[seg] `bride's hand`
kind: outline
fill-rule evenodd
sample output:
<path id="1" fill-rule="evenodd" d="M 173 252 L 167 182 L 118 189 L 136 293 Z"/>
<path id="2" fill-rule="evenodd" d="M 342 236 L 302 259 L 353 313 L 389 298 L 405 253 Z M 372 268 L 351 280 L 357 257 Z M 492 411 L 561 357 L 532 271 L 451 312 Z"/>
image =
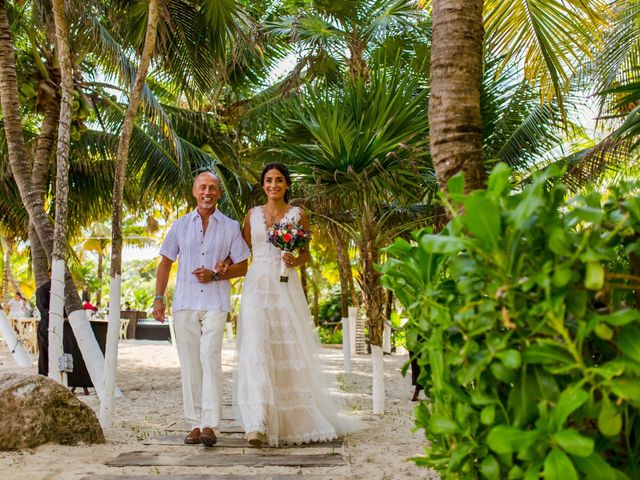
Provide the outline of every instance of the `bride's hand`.
<path id="1" fill-rule="evenodd" d="M 228 269 L 229 266 L 224 262 L 220 261 L 215 266 L 215 270 L 219 272 L 221 274 L 225 274 Z"/>
<path id="2" fill-rule="evenodd" d="M 296 258 L 290 253 L 286 252 L 282 255 L 282 259 L 286 266 L 292 267 L 295 266 L 295 262 Z"/>

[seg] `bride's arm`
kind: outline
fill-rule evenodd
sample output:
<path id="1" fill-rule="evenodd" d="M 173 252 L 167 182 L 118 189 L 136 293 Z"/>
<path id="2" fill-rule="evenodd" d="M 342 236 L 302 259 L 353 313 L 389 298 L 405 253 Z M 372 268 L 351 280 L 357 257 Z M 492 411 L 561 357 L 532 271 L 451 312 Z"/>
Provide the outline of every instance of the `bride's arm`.
<path id="1" fill-rule="evenodd" d="M 246 243 L 249 248 L 251 247 L 251 229 L 250 222 L 251 210 L 249 210 L 246 215 L 242 231 L 242 236 Z"/>
<path id="2" fill-rule="evenodd" d="M 292 266 L 297 267 L 305 265 L 309 259 L 309 243 L 307 246 L 299 250 L 297 257 L 294 257 Z M 305 211 L 301 209 L 300 216 L 300 224 L 306 231 L 310 231 L 310 227 L 308 217 Z"/>

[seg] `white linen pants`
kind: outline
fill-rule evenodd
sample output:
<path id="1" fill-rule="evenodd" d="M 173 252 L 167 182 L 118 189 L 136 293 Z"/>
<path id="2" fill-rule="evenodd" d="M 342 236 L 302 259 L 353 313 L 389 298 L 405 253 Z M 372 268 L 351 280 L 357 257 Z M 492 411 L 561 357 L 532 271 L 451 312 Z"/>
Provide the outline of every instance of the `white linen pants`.
<path id="1" fill-rule="evenodd" d="M 198 427 L 202 428 L 206 427 L 215 428 L 219 427 L 222 415 L 222 406 L 223 388 L 221 358 L 223 334 L 226 320 L 228 316 L 227 312 L 181 310 L 174 313 L 173 318 L 177 349 L 181 367 L 181 373 L 184 413 L 186 422 L 193 428 Z"/>

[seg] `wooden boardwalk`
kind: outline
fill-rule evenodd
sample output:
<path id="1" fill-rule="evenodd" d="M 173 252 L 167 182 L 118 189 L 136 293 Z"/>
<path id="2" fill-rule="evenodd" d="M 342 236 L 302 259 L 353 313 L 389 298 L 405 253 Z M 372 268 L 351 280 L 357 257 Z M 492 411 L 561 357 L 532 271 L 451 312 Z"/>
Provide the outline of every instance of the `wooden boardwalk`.
<path id="1" fill-rule="evenodd" d="M 185 445 L 183 440 L 187 432 L 178 424 L 171 425 L 162 435 L 142 441 L 138 450 L 122 452 L 103 463 L 112 469 L 114 473 L 96 474 L 80 478 L 82 480 L 288 480 L 301 479 L 306 480 L 347 479 L 351 475 L 346 442 L 341 439 L 328 442 L 273 447 L 266 445 L 260 450 L 250 446 L 243 437 L 242 429 L 226 414 L 220 429 L 221 433 L 215 446 Z M 269 468 L 275 468 L 277 472 L 269 473 Z M 211 473 L 202 472 L 209 469 Z"/>

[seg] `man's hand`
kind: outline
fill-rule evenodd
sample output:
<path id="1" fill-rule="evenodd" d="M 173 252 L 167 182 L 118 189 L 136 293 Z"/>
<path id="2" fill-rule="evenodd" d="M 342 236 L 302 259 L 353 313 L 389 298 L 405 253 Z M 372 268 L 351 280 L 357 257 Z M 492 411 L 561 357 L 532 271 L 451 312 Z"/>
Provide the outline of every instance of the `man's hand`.
<path id="1" fill-rule="evenodd" d="M 214 277 L 214 271 L 212 270 L 207 269 L 203 267 L 201 267 L 192 271 L 192 272 L 196 277 L 199 283 L 207 283 L 212 281 Z"/>
<path id="2" fill-rule="evenodd" d="M 158 322 L 164 323 L 165 319 L 165 308 L 164 301 L 161 299 L 155 299 L 153 303 L 153 310 L 152 314 L 155 320 L 160 321 Z"/>

